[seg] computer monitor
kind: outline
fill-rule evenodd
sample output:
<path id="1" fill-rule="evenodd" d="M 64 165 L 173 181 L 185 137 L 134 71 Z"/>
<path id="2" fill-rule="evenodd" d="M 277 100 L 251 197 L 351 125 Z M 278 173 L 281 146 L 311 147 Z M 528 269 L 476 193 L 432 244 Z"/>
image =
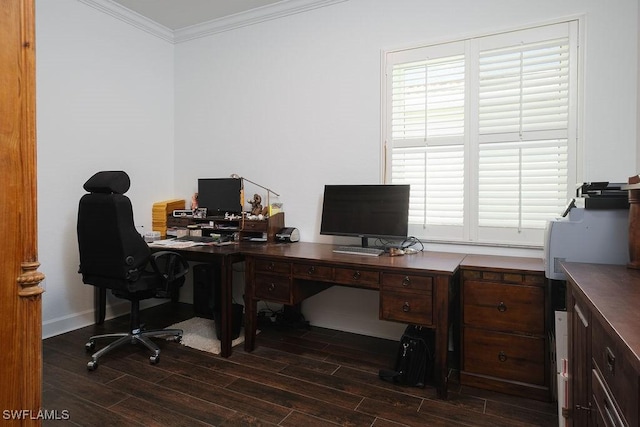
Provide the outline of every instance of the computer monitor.
<path id="1" fill-rule="evenodd" d="M 352 236 L 361 238 L 363 248 L 368 246 L 368 238 L 405 239 L 408 233 L 409 194 L 410 185 L 325 185 L 320 234 L 326 235 Z"/>
<path id="2" fill-rule="evenodd" d="M 207 216 L 221 216 L 227 213 L 234 214 L 240 213 L 242 210 L 241 192 L 242 180 L 233 178 L 202 178 L 198 180 L 198 208 L 207 208 Z"/>

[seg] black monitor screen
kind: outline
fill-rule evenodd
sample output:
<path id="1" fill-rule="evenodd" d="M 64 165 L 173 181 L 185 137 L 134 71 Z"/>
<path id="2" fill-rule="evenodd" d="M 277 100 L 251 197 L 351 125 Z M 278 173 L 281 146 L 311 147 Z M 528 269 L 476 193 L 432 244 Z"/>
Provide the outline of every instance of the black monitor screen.
<path id="1" fill-rule="evenodd" d="M 202 179 L 198 179 L 198 208 L 207 208 L 207 215 L 210 216 L 224 215 L 226 213 L 238 213 L 242 211 L 241 190 L 242 180 L 233 178 L 206 178 Z"/>
<path id="2" fill-rule="evenodd" d="M 409 185 L 325 185 L 320 234 L 335 235 L 367 237 L 405 238 L 408 233 Z"/>

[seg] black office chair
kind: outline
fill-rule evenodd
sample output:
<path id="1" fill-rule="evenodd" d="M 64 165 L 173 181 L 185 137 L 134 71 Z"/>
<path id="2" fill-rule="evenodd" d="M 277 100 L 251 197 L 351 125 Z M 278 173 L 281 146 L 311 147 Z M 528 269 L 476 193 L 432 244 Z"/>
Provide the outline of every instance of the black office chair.
<path id="1" fill-rule="evenodd" d="M 117 297 L 129 300 L 131 304 L 129 332 L 91 336 L 86 345 L 87 351 L 93 351 L 95 347 L 95 340 L 105 338 L 117 338 L 118 339 L 93 354 L 87 366 L 90 371 L 97 368 L 99 358 L 110 351 L 129 343 L 142 343 L 153 352 L 149 362 L 158 364 L 160 349 L 149 337 L 172 335 L 180 342 L 183 330 L 170 329 L 143 331 L 140 322 L 139 304 L 141 300 L 151 298 L 171 298 L 184 283 L 188 268 L 188 264 L 178 253 L 166 251 L 152 253 L 143 238 L 135 228 L 131 202 L 124 194 L 130 187 L 129 175 L 121 171 L 105 171 L 94 174 L 84 185 L 84 189 L 90 193 L 82 197 L 79 203 L 77 230 L 80 258 L 80 266 L 79 271 L 85 284 L 108 289 Z"/>

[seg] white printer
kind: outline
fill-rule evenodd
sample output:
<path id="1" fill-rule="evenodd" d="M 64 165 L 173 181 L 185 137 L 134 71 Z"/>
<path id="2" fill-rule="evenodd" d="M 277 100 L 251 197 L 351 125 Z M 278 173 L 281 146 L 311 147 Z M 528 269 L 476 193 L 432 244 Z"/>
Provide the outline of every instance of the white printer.
<path id="1" fill-rule="evenodd" d="M 623 265 L 629 262 L 628 229 L 629 231 L 628 209 L 615 208 L 611 209 L 603 208 L 591 209 L 584 207 L 576 207 L 571 206 L 568 210 L 568 215 L 548 222 L 545 232 L 544 253 L 545 274 L 547 278 L 555 280 L 566 280 L 565 275 L 561 267 L 560 263 L 564 261 Z M 577 205 L 583 204 L 577 199 Z"/>

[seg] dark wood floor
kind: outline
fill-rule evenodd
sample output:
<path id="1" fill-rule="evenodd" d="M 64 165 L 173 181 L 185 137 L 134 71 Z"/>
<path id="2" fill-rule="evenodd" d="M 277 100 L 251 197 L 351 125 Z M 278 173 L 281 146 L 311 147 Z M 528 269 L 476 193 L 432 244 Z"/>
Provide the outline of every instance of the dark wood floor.
<path id="1" fill-rule="evenodd" d="M 358 426 L 557 426 L 555 405 L 474 389 L 462 389 L 453 383 L 447 401 L 438 400 L 432 387 L 422 389 L 401 387 L 380 380 L 377 375 L 380 368 L 391 368 L 398 342 L 324 329 L 265 328 L 258 336 L 256 351 L 247 354 L 239 345 L 228 359 L 182 346 L 178 343 L 156 339 L 162 350 L 160 364 L 150 365 L 148 352 L 140 346 L 128 346 L 102 358 L 98 370 L 90 372 L 85 368 L 89 358 L 83 346 L 91 334 L 127 330 L 129 320 L 125 317 L 107 321 L 102 326 L 91 326 L 44 340 L 43 405 L 45 410 L 69 415 L 69 420 L 44 421 L 44 425 L 124 426 L 232 426 L 241 425 L 318 426 L 335 425 Z M 192 316 L 192 307 L 186 304 L 166 304 L 142 312 L 147 328 L 164 327 Z"/>

